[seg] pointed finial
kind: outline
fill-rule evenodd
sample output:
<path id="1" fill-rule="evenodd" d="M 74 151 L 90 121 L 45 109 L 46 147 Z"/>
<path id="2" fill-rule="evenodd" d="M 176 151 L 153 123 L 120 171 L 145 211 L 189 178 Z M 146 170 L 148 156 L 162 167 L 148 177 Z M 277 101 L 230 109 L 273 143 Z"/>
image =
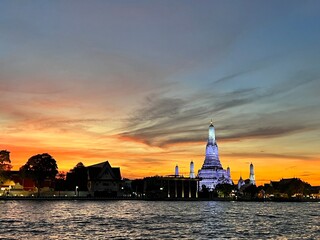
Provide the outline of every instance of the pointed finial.
<path id="1" fill-rule="evenodd" d="M 211 126 L 213 126 L 213 120 L 211 118 L 210 125 Z"/>

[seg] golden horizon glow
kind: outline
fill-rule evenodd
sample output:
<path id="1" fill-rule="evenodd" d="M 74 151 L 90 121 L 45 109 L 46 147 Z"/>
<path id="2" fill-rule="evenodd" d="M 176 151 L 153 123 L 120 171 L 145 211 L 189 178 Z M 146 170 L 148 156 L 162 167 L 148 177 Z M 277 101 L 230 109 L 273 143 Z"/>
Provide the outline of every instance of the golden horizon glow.
<path id="1" fill-rule="evenodd" d="M 71 138 L 66 136 L 57 136 L 57 144 L 61 147 L 55 147 L 55 137 L 52 135 L 47 137 L 41 136 L 44 142 L 50 142 L 50 145 L 43 144 L 43 146 L 31 142 L 25 146 L 21 142 L 21 146 L 11 145 L 2 145 L 2 148 L 6 149 L 12 153 L 10 155 L 12 160 L 13 170 L 18 170 L 33 155 L 46 152 L 52 155 L 56 160 L 58 165 L 59 171 L 67 172 L 75 166 L 78 162 L 82 162 L 86 166 L 92 165 L 96 163 L 108 160 L 113 167 L 120 167 L 121 171 L 122 177 L 132 179 L 158 175 L 169 175 L 174 173 L 174 168 L 178 163 L 180 172 L 184 176 L 189 176 L 189 163 L 194 160 L 196 174 L 203 164 L 206 141 L 172 144 L 164 148 L 148 146 L 139 140 L 135 141 L 133 138 L 121 137 L 114 135 L 92 142 L 88 139 L 76 140 L 70 143 Z M 284 156 L 280 156 L 258 152 L 242 153 L 236 148 L 237 142 L 223 141 L 218 141 L 220 159 L 224 168 L 230 167 L 232 180 L 236 184 L 241 175 L 243 179 L 249 178 L 249 166 L 252 161 L 255 167 L 256 183 L 260 185 L 285 178 L 290 178 L 297 177 L 313 185 L 320 185 L 320 181 L 316 166 L 318 166 L 319 159 L 316 158 L 305 161 L 288 157 L 287 161 L 282 161 Z M 203 130 L 204 139 L 207 134 L 205 126 Z M 61 142 L 61 138 L 66 139 L 67 142 Z M 19 139 L 25 142 L 25 139 Z M 33 142 L 41 142 L 39 140 Z"/>

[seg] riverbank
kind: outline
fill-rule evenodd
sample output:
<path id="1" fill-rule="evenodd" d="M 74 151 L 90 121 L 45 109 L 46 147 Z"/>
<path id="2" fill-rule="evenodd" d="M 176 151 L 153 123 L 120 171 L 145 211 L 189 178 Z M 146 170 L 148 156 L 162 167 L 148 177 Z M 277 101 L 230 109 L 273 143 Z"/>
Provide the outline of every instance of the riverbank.
<path id="1" fill-rule="evenodd" d="M 9 201 L 15 200 L 22 201 L 26 200 L 31 201 L 119 201 L 123 200 L 142 201 L 219 201 L 242 202 L 320 202 L 320 199 L 303 199 L 295 198 L 287 199 L 283 198 L 269 199 L 244 199 L 222 198 L 211 198 L 213 199 L 205 198 L 164 198 L 160 199 L 148 198 L 142 198 L 120 197 L 91 197 L 69 196 L 39 196 L 41 197 L 33 196 L 0 196 L 0 200 Z"/>

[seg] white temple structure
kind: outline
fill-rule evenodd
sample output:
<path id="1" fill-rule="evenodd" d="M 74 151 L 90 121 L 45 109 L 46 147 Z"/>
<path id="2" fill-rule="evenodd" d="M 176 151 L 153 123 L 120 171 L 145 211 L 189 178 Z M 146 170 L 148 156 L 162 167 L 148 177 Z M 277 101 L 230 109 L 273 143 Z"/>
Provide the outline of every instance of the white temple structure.
<path id="1" fill-rule="evenodd" d="M 218 184 L 228 184 L 232 185 L 233 183 L 231 179 L 230 172 L 230 168 L 224 170 L 220 162 L 217 143 L 215 137 L 215 130 L 211 120 L 209 128 L 209 134 L 208 141 L 206 147 L 206 153 L 204 162 L 202 168 L 198 172 L 198 177 L 202 179 L 199 184 L 200 188 L 200 191 L 203 190 L 203 186 L 210 190 L 214 190 Z"/>
<path id="2" fill-rule="evenodd" d="M 250 177 L 249 175 L 250 184 L 255 185 L 256 185 L 255 180 L 254 167 L 252 163 L 250 165 Z"/>
<path id="3" fill-rule="evenodd" d="M 194 165 L 193 161 L 191 161 L 190 164 L 190 172 L 189 177 L 191 178 L 195 178 Z"/>

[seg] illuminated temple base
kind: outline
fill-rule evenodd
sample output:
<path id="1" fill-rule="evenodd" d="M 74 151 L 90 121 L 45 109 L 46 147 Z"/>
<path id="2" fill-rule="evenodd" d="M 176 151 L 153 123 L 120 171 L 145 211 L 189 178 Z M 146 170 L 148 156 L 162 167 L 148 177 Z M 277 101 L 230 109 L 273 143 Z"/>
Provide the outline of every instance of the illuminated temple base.
<path id="1" fill-rule="evenodd" d="M 200 186 L 200 190 L 203 190 L 203 184 L 207 189 L 211 190 L 215 189 L 218 184 L 233 184 L 231 180 L 227 170 L 220 169 L 214 170 L 216 169 L 201 169 L 200 171 L 199 169 L 198 177 L 202 179 L 199 184 Z"/>

